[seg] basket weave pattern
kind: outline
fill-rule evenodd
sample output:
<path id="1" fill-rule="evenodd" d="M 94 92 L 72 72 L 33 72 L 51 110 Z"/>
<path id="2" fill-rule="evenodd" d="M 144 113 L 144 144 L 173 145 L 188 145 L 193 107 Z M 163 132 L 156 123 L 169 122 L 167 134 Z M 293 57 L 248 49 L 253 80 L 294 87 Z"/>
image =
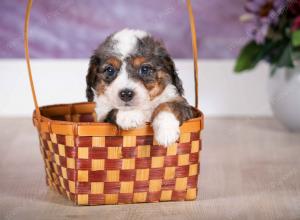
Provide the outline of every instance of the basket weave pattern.
<path id="1" fill-rule="evenodd" d="M 127 133 L 114 136 L 104 136 L 100 135 L 90 136 L 83 136 L 64 134 L 58 129 L 52 129 L 59 125 L 51 124 L 52 120 L 47 122 L 50 129 L 43 128 L 39 130 L 41 151 L 45 162 L 47 184 L 79 205 L 119 204 L 128 203 L 191 200 L 195 199 L 197 194 L 197 183 L 199 171 L 199 152 L 201 149 L 200 131 L 187 132 L 187 128 L 182 131 L 178 142 L 166 148 L 155 143 L 151 134 L 134 135 Z M 62 107 L 52 106 L 42 111 L 42 115 L 46 112 L 50 114 L 49 118 L 70 121 L 78 121 L 86 123 L 95 119 L 95 114 L 85 112 L 93 109 L 91 104 L 84 104 L 80 103 L 76 109 L 82 113 L 74 112 L 74 105 L 72 105 L 73 113 L 61 112 Z"/>

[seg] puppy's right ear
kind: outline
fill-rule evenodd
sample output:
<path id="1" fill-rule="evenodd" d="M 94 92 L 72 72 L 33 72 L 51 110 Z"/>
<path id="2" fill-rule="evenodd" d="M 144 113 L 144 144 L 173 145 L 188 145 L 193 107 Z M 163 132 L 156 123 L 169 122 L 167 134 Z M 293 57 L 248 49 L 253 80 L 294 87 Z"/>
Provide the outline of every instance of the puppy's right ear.
<path id="1" fill-rule="evenodd" d="M 86 76 L 86 81 L 87 85 L 86 92 L 86 96 L 89 102 L 91 102 L 95 99 L 94 98 L 95 95 L 93 90 L 95 90 L 97 79 L 97 70 L 100 64 L 100 58 L 95 54 L 92 56 L 91 56 L 89 64 L 88 72 Z"/>

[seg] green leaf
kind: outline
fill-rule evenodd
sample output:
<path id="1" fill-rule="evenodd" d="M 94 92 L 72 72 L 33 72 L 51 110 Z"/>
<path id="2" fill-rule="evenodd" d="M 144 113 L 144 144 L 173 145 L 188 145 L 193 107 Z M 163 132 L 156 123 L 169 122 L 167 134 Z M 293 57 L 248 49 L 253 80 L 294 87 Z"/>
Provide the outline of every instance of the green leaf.
<path id="1" fill-rule="evenodd" d="M 243 48 L 237 60 L 235 68 L 235 72 L 239 73 L 243 71 L 252 69 L 262 60 L 263 60 L 268 57 L 273 50 L 278 47 L 279 42 L 274 42 L 270 40 L 266 40 L 265 44 L 259 45 L 256 42 L 252 41 Z M 272 60 L 268 60 L 269 63 Z"/>
<path id="2" fill-rule="evenodd" d="M 286 67 L 293 68 L 294 66 L 292 55 L 292 45 L 290 44 L 288 44 L 281 55 L 276 66 L 279 67 Z"/>
<path id="3" fill-rule="evenodd" d="M 284 39 L 283 40 L 274 42 L 273 43 L 272 47 L 269 51 L 267 55 L 268 62 L 272 65 L 273 65 L 277 68 L 278 67 L 276 67 L 281 57 L 284 52 L 284 51 L 289 43 L 290 42 Z"/>
<path id="4" fill-rule="evenodd" d="M 258 59 L 259 56 L 262 52 L 263 47 L 262 45 L 258 45 L 255 41 L 252 41 L 246 45 L 245 46 L 241 51 L 236 62 L 234 70 L 237 73 L 239 73 L 243 71 L 253 69 L 257 64 L 260 60 L 261 59 Z"/>
<path id="5" fill-rule="evenodd" d="M 295 47 L 299 47 L 300 45 L 300 30 L 293 32 L 292 35 L 292 45 Z"/>
<path id="6" fill-rule="evenodd" d="M 279 68 L 285 67 L 288 68 L 292 68 L 294 67 L 293 56 L 295 59 L 295 53 L 293 53 L 292 46 L 291 44 L 286 44 L 282 51 L 281 55 L 278 57 L 277 62 L 272 65 L 271 72 L 271 76 L 272 76 L 277 72 L 275 71 Z"/>

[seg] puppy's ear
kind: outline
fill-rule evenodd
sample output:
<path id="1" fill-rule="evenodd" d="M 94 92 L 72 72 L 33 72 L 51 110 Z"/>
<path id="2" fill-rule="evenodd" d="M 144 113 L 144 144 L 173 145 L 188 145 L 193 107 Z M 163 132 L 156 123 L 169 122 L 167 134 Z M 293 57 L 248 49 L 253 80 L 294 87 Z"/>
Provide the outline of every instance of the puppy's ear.
<path id="1" fill-rule="evenodd" d="M 86 81 L 87 85 L 86 92 L 86 96 L 89 102 L 92 102 L 94 99 L 94 93 L 93 89 L 95 89 L 95 87 L 97 79 L 97 70 L 100 64 L 100 58 L 95 54 L 92 56 L 91 56 L 89 64 L 88 72 L 86 76 Z"/>
<path id="2" fill-rule="evenodd" d="M 153 41 L 154 47 L 154 54 L 155 54 L 163 60 L 163 64 L 167 71 L 170 75 L 171 76 L 172 84 L 176 87 L 179 94 L 180 95 L 182 96 L 184 94 L 184 90 L 183 88 L 181 79 L 180 79 L 176 70 L 175 65 L 164 44 L 162 41 Z M 149 39 L 151 43 L 151 38 L 149 38 Z"/>
<path id="3" fill-rule="evenodd" d="M 182 84 L 182 82 L 178 75 L 177 71 L 176 71 L 174 62 L 173 61 L 169 55 L 167 54 L 164 59 L 165 59 L 166 64 L 167 68 L 172 80 L 172 84 L 177 88 L 179 95 L 183 96 L 182 95 L 184 94 L 184 90 Z"/>

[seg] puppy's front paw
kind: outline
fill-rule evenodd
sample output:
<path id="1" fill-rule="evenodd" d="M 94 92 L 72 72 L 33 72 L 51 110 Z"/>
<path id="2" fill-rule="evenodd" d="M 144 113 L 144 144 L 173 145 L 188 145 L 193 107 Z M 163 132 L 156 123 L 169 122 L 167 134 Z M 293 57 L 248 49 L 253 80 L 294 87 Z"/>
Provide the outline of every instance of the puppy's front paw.
<path id="1" fill-rule="evenodd" d="M 166 147 L 174 143 L 178 140 L 180 133 L 179 124 L 180 126 L 179 122 L 175 116 L 175 115 L 170 112 L 163 111 L 158 114 L 154 119 L 152 123 L 153 128 L 154 132 L 154 137 L 158 144 L 162 145 Z"/>
<path id="2" fill-rule="evenodd" d="M 125 130 L 126 130 L 143 126 L 145 125 L 146 121 L 145 114 L 144 116 L 143 112 L 137 110 L 133 110 L 123 111 L 119 110 L 116 116 L 116 124 L 121 128 Z"/>

